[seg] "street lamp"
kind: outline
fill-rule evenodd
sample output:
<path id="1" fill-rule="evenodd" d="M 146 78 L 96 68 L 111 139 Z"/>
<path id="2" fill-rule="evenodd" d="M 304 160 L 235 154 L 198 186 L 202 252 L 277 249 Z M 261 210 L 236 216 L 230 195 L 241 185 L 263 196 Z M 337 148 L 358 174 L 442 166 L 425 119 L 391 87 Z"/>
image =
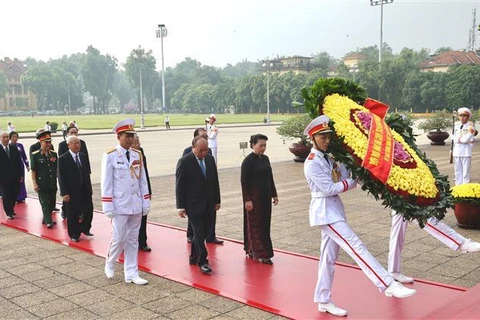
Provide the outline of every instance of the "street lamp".
<path id="1" fill-rule="evenodd" d="M 165 26 L 165 24 L 159 24 L 157 29 L 156 32 L 156 37 L 161 39 L 161 49 L 162 69 L 162 74 L 161 72 L 162 80 L 162 103 L 163 111 L 166 112 L 165 97 L 165 90 L 164 69 L 164 59 L 163 42 L 163 38 L 167 36 L 168 32 Z"/>
<path id="2" fill-rule="evenodd" d="M 382 60 L 383 42 L 383 5 L 386 4 L 393 3 L 393 0 L 370 0 L 371 7 L 372 6 L 376 6 L 380 5 L 381 9 L 380 29 L 380 37 L 379 56 L 379 62 L 380 64 Z"/>
<path id="3" fill-rule="evenodd" d="M 269 68 L 270 70 L 273 66 L 273 62 L 272 64 L 269 60 L 265 60 L 262 65 L 263 68 L 265 68 L 267 77 L 267 117 L 266 122 L 269 123 L 270 123 L 270 97 L 269 78 Z"/>
<path id="4" fill-rule="evenodd" d="M 144 50 L 140 47 L 134 51 L 135 55 L 135 58 L 139 64 L 139 80 L 140 98 L 141 118 L 141 129 L 145 129 L 144 114 L 143 98 L 142 77 L 142 64 L 144 57 Z"/>
<path id="5" fill-rule="evenodd" d="M 354 83 L 356 79 L 356 75 L 359 71 L 358 65 L 354 64 L 356 65 L 351 66 L 349 69 L 349 73 L 351 73 L 353 77 L 353 81 Z"/>

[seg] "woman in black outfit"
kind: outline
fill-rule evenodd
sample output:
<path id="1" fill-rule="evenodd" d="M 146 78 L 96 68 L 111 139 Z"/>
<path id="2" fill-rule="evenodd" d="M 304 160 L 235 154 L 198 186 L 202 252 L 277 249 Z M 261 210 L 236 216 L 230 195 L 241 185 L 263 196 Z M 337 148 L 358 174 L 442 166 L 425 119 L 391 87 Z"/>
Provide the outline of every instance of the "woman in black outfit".
<path id="1" fill-rule="evenodd" d="M 241 170 L 241 181 L 243 201 L 244 221 L 244 250 L 249 257 L 265 264 L 272 264 L 271 258 L 274 256 L 270 232 L 272 204 L 277 205 L 278 199 L 269 158 L 265 155 L 267 136 L 261 134 L 251 135 L 250 144 L 253 152 L 246 157 L 242 163 Z"/>

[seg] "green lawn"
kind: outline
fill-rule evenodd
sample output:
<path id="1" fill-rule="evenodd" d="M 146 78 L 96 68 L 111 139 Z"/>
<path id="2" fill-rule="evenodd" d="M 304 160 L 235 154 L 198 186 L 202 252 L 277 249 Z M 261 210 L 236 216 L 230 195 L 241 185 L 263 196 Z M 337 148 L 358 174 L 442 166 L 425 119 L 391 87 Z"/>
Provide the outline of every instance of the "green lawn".
<path id="1" fill-rule="evenodd" d="M 0 129 L 5 131 L 9 120 L 15 127 L 17 132 L 34 132 L 39 128 L 44 128 L 46 121 L 57 122 L 59 125 L 57 130 L 61 130 L 61 125 L 64 121 L 69 122 L 75 120 L 80 129 L 109 129 L 113 127 L 117 121 L 127 118 L 133 118 L 136 122 L 136 127 L 140 127 L 141 119 L 141 115 L 111 114 L 107 115 L 94 115 L 52 116 L 46 115 L 30 117 L 29 116 L 21 117 L 4 117 L 0 122 Z M 217 114 L 217 124 L 248 123 L 262 123 L 266 114 Z M 205 118 L 210 115 L 200 114 L 169 114 L 170 124 L 172 126 L 203 125 L 205 122 Z M 145 127 L 151 127 L 164 126 L 164 122 L 165 116 L 160 114 L 144 114 L 145 123 Z M 285 120 L 295 114 L 271 114 L 270 118 L 272 122 L 280 122 Z"/>

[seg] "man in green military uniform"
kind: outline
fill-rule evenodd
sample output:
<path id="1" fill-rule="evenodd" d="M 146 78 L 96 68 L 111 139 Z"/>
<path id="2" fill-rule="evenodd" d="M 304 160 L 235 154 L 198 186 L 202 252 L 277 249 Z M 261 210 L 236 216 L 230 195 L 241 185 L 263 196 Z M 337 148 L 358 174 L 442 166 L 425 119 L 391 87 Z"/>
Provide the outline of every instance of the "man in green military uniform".
<path id="1" fill-rule="evenodd" d="M 51 131 L 44 131 L 38 133 L 36 137 L 39 141 L 41 146 L 39 150 L 33 152 L 31 156 L 31 172 L 34 189 L 38 194 L 39 200 L 42 208 L 43 216 L 43 223 L 47 224 L 47 228 L 52 228 L 56 223 L 51 216 L 55 206 L 57 187 L 57 162 L 58 158 L 56 153 L 52 149 Z"/>

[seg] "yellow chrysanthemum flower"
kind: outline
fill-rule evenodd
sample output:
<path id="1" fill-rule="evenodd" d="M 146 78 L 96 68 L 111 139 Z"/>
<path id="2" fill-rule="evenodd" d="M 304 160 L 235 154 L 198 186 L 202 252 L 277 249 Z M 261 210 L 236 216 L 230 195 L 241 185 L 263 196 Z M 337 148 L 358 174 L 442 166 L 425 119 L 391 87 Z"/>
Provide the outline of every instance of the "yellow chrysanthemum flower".
<path id="1" fill-rule="evenodd" d="M 392 130 L 392 135 L 395 141 L 399 143 L 410 156 L 414 159 L 417 164 L 415 168 L 403 168 L 393 163 L 390 174 L 387 180 L 386 185 L 396 191 L 402 191 L 411 195 L 434 199 L 438 194 L 438 190 L 435 184 L 435 180 L 433 175 L 428 167 L 409 146 L 399 134 Z M 364 107 L 357 104 L 353 101 L 336 93 L 325 98 L 323 112 L 333 120 L 336 133 L 344 138 L 344 142 L 353 152 L 357 157 L 363 160 L 367 152 L 368 138 L 364 132 L 355 125 L 351 118 L 351 111 L 356 110 L 367 113 L 371 112 Z M 358 117 L 353 116 L 355 121 L 359 122 Z"/>

